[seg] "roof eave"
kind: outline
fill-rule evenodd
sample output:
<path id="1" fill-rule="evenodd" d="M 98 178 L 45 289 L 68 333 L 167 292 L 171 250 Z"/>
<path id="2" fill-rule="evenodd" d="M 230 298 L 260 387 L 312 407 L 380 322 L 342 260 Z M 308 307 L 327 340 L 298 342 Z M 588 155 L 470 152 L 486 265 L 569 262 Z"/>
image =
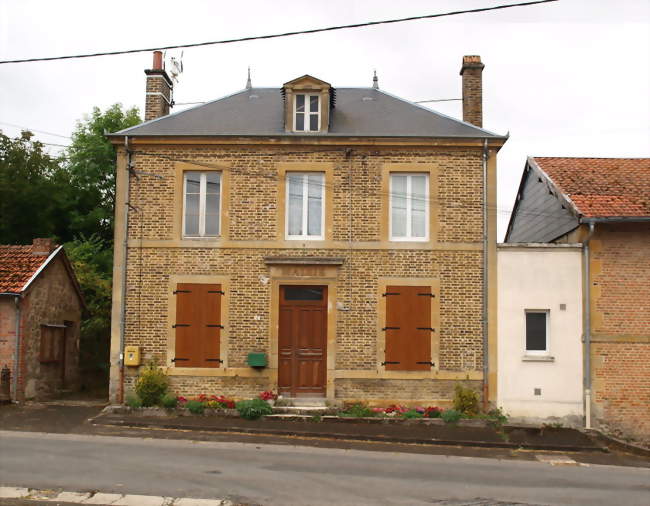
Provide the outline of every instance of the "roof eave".
<path id="1" fill-rule="evenodd" d="M 584 216 L 580 218 L 580 223 L 618 223 L 616 222 L 627 223 L 650 222 L 650 216 L 618 216 L 596 217 L 584 217 Z"/>

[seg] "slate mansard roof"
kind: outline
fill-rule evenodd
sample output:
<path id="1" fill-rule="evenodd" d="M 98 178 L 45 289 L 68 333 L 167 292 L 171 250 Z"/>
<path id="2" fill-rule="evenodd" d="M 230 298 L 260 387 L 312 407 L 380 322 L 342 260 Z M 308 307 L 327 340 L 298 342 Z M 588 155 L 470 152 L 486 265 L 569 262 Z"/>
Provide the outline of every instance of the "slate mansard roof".
<path id="1" fill-rule="evenodd" d="M 501 136 L 464 122 L 433 111 L 375 88 L 341 88 L 331 89 L 336 93 L 335 104 L 331 111 L 329 132 L 286 132 L 284 126 L 284 100 L 281 88 L 250 88 L 202 105 L 153 120 L 115 133 L 110 135 L 149 136 L 275 136 L 406 137 L 479 138 L 506 140 L 507 136 Z"/>

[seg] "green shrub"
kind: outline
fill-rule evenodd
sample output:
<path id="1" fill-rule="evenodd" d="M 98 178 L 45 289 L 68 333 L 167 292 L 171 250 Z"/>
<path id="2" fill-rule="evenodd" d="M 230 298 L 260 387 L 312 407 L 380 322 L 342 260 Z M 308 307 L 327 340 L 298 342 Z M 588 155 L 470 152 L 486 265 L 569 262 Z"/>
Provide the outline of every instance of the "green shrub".
<path id="1" fill-rule="evenodd" d="M 455 390 L 453 404 L 455 410 L 467 416 L 474 416 L 478 414 L 479 410 L 479 396 L 477 392 L 472 389 L 457 383 Z"/>
<path id="2" fill-rule="evenodd" d="M 401 415 L 403 418 L 408 419 L 423 418 L 424 414 L 413 409 L 406 412 Z"/>
<path id="3" fill-rule="evenodd" d="M 241 417 L 250 420 L 255 420 L 272 413 L 272 407 L 264 400 L 257 398 L 238 402 L 237 402 L 235 406 Z"/>
<path id="4" fill-rule="evenodd" d="M 185 407 L 193 414 L 195 414 L 200 415 L 204 413 L 205 407 L 206 407 L 204 403 L 196 400 L 191 400 L 186 403 Z"/>
<path id="5" fill-rule="evenodd" d="M 361 403 L 356 403 L 347 407 L 341 412 L 340 412 L 338 416 L 359 418 L 372 417 L 376 415 L 369 407 Z"/>
<path id="6" fill-rule="evenodd" d="M 167 393 L 162 398 L 160 402 L 162 407 L 166 408 L 167 409 L 174 409 L 176 408 L 178 404 L 178 400 L 175 394 Z"/>
<path id="7" fill-rule="evenodd" d="M 494 425 L 500 427 L 508 422 L 508 416 L 501 408 L 497 408 L 489 411 L 486 415 L 489 422 Z"/>
<path id="8" fill-rule="evenodd" d="M 143 406 L 141 399 L 134 393 L 128 393 L 125 400 L 126 405 L 130 407 L 131 408 L 139 408 Z"/>
<path id="9" fill-rule="evenodd" d="M 442 412 L 441 417 L 445 423 L 456 423 L 462 418 L 462 414 L 461 412 L 454 409 L 449 409 Z"/>
<path id="10" fill-rule="evenodd" d="M 136 382 L 135 389 L 136 393 L 142 401 L 142 405 L 147 407 L 159 404 L 163 396 L 167 393 L 169 386 L 169 381 L 165 373 L 157 367 L 155 363 L 150 363 L 141 371 Z"/>

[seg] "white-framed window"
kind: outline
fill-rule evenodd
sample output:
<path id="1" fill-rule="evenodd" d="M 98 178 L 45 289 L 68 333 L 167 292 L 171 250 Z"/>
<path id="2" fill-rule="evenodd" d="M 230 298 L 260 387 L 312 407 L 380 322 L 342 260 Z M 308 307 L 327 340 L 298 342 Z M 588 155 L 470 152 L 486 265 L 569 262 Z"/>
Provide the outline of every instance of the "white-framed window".
<path id="1" fill-rule="evenodd" d="M 294 97 L 294 131 L 307 131 L 316 132 L 320 130 L 320 96 L 316 94 L 296 94 Z"/>
<path id="2" fill-rule="evenodd" d="M 220 233 L 221 172 L 212 171 L 201 172 L 186 171 L 184 177 L 183 220 L 182 228 L 184 237 L 217 237 Z"/>
<path id="3" fill-rule="evenodd" d="M 389 213 L 390 241 L 426 241 L 429 237 L 429 173 L 390 173 L 390 208 Z"/>
<path id="4" fill-rule="evenodd" d="M 318 172 L 286 172 L 286 235 L 287 239 L 299 239 L 320 240 L 324 239 L 325 204 L 324 199 L 325 192 L 324 183 L 324 173 Z"/>
<path id="5" fill-rule="evenodd" d="M 525 310 L 525 326 L 526 330 L 525 341 L 525 353 L 528 355 L 545 355 L 549 353 L 549 326 L 550 310 Z"/>

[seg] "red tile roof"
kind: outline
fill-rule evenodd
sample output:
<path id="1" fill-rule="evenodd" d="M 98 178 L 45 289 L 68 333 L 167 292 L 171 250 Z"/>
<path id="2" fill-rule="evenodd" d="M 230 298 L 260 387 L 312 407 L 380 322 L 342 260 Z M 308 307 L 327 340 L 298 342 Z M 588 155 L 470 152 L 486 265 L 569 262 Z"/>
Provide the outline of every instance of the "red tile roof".
<path id="1" fill-rule="evenodd" d="M 631 217 L 650 216 L 650 158 L 581 158 L 535 157 L 533 159 L 541 169 L 547 174 L 562 193 L 571 199 L 580 214 L 586 217 Z"/>
<path id="2" fill-rule="evenodd" d="M 40 255 L 33 255 L 33 245 L 0 245 L 0 293 L 20 293 L 27 282 L 45 261 L 50 254 Z"/>

